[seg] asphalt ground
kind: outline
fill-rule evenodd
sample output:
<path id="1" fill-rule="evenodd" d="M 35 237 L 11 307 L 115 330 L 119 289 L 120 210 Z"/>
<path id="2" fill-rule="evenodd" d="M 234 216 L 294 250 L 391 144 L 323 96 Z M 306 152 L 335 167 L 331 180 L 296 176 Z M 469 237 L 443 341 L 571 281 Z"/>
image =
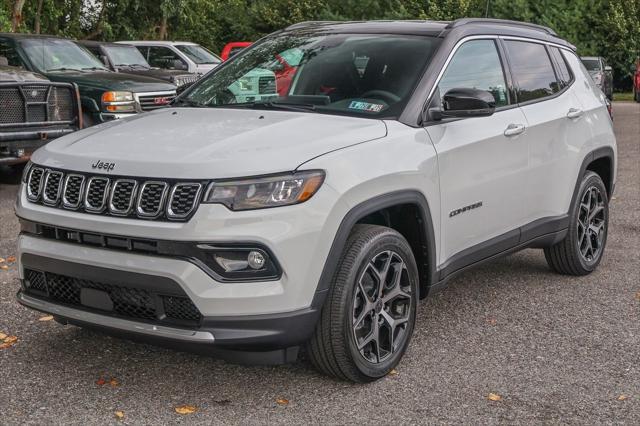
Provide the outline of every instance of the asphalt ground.
<path id="1" fill-rule="evenodd" d="M 0 332 L 19 337 L 13 346 L 0 350 L 0 424 L 91 424 L 236 423 L 255 424 L 278 423 L 455 423 L 472 424 L 503 423 L 640 424 L 640 103 L 615 103 L 614 113 L 619 152 L 618 181 L 611 207 L 610 231 L 605 256 L 597 272 L 582 278 L 558 276 L 548 269 L 541 250 L 528 250 L 485 264 L 454 279 L 446 290 L 420 303 L 416 331 L 410 348 L 394 374 L 370 385 L 352 385 L 321 376 L 305 361 L 277 367 L 250 367 L 233 365 L 214 359 L 121 340 L 52 321 L 38 321 L 43 315 L 21 307 L 14 300 L 19 285 L 15 262 L 0 272 Z M 0 258 L 15 255 L 18 224 L 12 208 L 19 178 L 4 171 L 0 176 Z M 195 412 L 181 415 L 174 409 L 185 404 L 194 406 Z"/>

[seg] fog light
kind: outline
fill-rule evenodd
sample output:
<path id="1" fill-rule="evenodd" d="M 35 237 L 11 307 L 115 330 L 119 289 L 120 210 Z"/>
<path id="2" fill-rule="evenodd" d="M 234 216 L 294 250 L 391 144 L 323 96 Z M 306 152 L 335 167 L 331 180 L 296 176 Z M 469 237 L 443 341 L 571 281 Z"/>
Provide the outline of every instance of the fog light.
<path id="1" fill-rule="evenodd" d="M 263 254 L 259 252 L 255 251 L 251 251 L 248 256 L 247 260 L 248 264 L 251 268 L 256 270 L 261 269 L 264 267 L 266 260 Z"/>

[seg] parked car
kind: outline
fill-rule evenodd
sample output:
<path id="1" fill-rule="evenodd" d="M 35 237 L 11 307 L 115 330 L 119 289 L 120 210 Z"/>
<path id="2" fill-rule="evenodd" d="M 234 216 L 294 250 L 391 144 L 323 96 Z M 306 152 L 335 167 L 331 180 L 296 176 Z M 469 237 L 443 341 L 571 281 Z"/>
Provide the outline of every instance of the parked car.
<path id="1" fill-rule="evenodd" d="M 180 70 L 202 75 L 208 72 L 220 64 L 222 60 L 207 49 L 195 43 L 187 42 L 165 41 L 123 41 L 118 43 L 128 44 L 136 46 L 151 66 L 164 69 Z"/>
<path id="2" fill-rule="evenodd" d="M 228 60 L 231 57 L 248 47 L 253 43 L 251 42 L 230 42 L 225 45 L 221 53 L 220 58 L 224 61 Z"/>
<path id="3" fill-rule="evenodd" d="M 154 78 L 113 72 L 105 68 L 103 64 L 85 49 L 80 47 L 70 40 L 51 36 L 44 36 L 14 33 L 0 33 L 0 56 L 7 57 L 9 65 L 22 67 L 28 70 L 40 73 L 52 81 L 74 83 L 79 88 L 83 113 L 83 123 L 87 126 L 117 118 L 122 118 L 141 112 L 153 110 L 167 105 L 176 96 L 175 85 Z"/>
<path id="4" fill-rule="evenodd" d="M 636 102 L 640 102 L 640 58 L 639 56 L 636 60 L 635 64 L 632 68 L 633 76 L 633 89 L 634 99 Z"/>
<path id="5" fill-rule="evenodd" d="M 601 57 L 581 57 L 581 60 L 596 84 L 605 94 L 609 100 L 613 100 L 613 72 L 611 67 L 607 65 L 605 59 Z"/>
<path id="6" fill-rule="evenodd" d="M 151 67 L 136 47 L 129 45 L 96 41 L 91 41 L 84 40 L 75 42 L 87 49 L 109 69 L 116 72 L 146 76 L 170 82 L 176 86 L 179 93 L 195 82 L 200 77 L 196 74 L 193 74 L 177 70 L 171 70 Z"/>
<path id="7" fill-rule="evenodd" d="M 573 46 L 545 27 L 508 21 L 470 18 L 452 22 L 397 21 L 298 24 L 271 35 L 194 84 L 171 107 L 60 139 L 35 152 L 19 192 L 15 213 L 23 220 L 18 252 L 22 287 L 17 297 L 22 305 L 52 314 L 60 322 L 102 329 L 111 333 L 208 351 L 234 361 L 273 363 L 295 360 L 302 345 L 312 363 L 325 373 L 348 381 L 367 382 L 386 376 L 407 351 L 416 323 L 418 300 L 444 287 L 449 279 L 477 264 L 527 247 L 543 249 L 551 270 L 571 276 L 593 273 L 603 257 L 608 233 L 609 204 L 616 182 L 616 143 L 604 96 L 583 68 Z M 289 57 L 297 72 L 288 92 L 265 101 L 245 101 L 228 89 L 249 73 L 278 67 L 277 57 Z"/>
<path id="8" fill-rule="evenodd" d="M 81 112 L 77 87 L 68 83 L 54 83 L 47 80 L 44 76 L 17 68 L 8 66 L 6 58 L 0 56 L 0 164 L 9 165 L 19 164 L 28 161 L 33 151 L 56 138 L 78 130 L 81 126 Z"/>

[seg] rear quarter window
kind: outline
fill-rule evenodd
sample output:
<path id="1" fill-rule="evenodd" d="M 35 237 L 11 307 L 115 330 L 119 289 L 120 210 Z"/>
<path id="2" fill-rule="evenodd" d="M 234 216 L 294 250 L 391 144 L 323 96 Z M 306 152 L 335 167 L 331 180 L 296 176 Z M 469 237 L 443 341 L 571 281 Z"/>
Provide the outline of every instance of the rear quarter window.
<path id="1" fill-rule="evenodd" d="M 507 49 L 513 75 L 516 85 L 517 98 L 520 103 L 541 99 L 553 95 L 559 91 L 560 87 L 556 77 L 550 58 L 544 45 L 537 43 L 510 40 L 505 42 Z"/>
<path id="2" fill-rule="evenodd" d="M 549 51 L 555 66 L 557 73 L 558 81 L 561 88 L 568 86 L 572 82 L 573 77 L 569 69 L 565 59 L 561 52 L 559 48 L 555 47 L 549 47 Z"/>

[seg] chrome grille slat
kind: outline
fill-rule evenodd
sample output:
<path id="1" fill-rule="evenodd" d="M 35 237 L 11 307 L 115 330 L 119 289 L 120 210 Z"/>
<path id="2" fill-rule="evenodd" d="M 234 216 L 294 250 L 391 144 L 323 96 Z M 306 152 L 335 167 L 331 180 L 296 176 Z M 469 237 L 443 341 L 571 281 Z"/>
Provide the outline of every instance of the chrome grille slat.
<path id="1" fill-rule="evenodd" d="M 207 181 L 182 181 L 175 179 L 160 179 L 117 176 L 93 175 L 89 173 L 59 170 L 33 165 L 26 173 L 26 194 L 29 201 L 54 208 L 62 208 L 79 212 L 149 220 L 178 221 L 187 221 L 198 208 L 202 194 L 208 183 Z"/>
<path id="2" fill-rule="evenodd" d="M 108 196 L 110 179 L 105 177 L 94 177 L 89 178 L 86 186 L 86 190 L 84 198 L 84 206 L 86 211 L 94 213 L 100 213 L 105 209 Z"/>
<path id="3" fill-rule="evenodd" d="M 42 195 L 43 203 L 47 205 L 56 205 L 59 200 L 61 192 L 63 180 L 63 176 L 62 172 L 48 170 L 46 173 L 44 180 Z"/>
<path id="4" fill-rule="evenodd" d="M 117 179 L 113 184 L 109 201 L 109 210 L 112 214 L 125 216 L 131 213 L 135 199 L 135 194 L 137 187 L 137 181 L 130 179 Z"/>
<path id="5" fill-rule="evenodd" d="M 42 188 L 44 173 L 44 169 L 40 167 L 32 167 L 31 171 L 29 172 L 29 176 L 27 188 L 27 195 L 28 199 L 32 201 L 36 201 L 39 199 Z"/>
<path id="6" fill-rule="evenodd" d="M 196 207 L 202 187 L 201 183 L 178 183 L 172 187 L 167 205 L 167 216 L 171 219 L 180 219 L 188 216 L 195 207 Z"/>
<path id="7" fill-rule="evenodd" d="M 150 218 L 158 217 L 162 212 L 167 192 L 168 186 L 166 182 L 156 181 L 147 181 L 142 184 L 138 198 L 136 209 L 137 214 L 139 217 Z"/>
<path id="8" fill-rule="evenodd" d="M 71 209 L 76 209 L 79 207 L 83 197 L 85 178 L 83 175 L 75 174 L 68 174 L 65 180 L 63 191 L 62 202 L 63 207 Z"/>

